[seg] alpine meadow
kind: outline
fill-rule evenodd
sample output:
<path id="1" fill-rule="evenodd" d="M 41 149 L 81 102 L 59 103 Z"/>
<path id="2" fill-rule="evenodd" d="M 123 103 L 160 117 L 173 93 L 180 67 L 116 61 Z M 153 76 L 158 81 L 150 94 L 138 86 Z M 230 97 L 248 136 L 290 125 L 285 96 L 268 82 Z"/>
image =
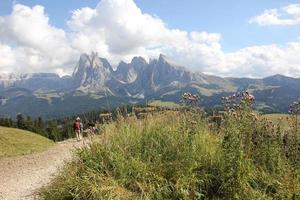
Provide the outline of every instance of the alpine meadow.
<path id="1" fill-rule="evenodd" d="M 176 200 L 269 200 L 300 200 L 300 5 L 297 0 L 259 1 L 222 1 L 172 0 L 154 1 L 132 0 L 85 0 L 69 1 L 31 0 L 1 0 L 0 6 L 0 200 Z"/>

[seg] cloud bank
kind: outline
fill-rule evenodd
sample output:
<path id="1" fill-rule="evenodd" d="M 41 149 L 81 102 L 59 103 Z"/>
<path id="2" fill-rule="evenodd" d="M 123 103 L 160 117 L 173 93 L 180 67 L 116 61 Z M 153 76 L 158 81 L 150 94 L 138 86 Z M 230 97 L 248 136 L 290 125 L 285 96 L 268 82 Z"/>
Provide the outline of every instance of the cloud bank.
<path id="1" fill-rule="evenodd" d="M 31 8 L 20 4 L 14 5 L 12 13 L 8 16 L 0 17 L 0 72 L 54 72 L 62 74 L 70 73 L 75 65 L 80 53 L 96 51 L 100 55 L 109 59 L 112 63 L 116 64 L 121 60 L 129 61 L 134 56 L 143 56 L 147 58 L 156 58 L 161 52 L 178 63 L 191 69 L 221 76 L 236 76 L 259 77 L 266 76 L 278 73 L 287 75 L 300 77 L 300 42 L 291 42 L 282 46 L 274 44 L 265 46 L 252 46 L 229 53 L 224 52 L 220 43 L 222 37 L 220 33 L 196 32 L 188 32 L 183 30 L 170 28 L 158 17 L 142 12 L 132 0 L 103 0 L 94 8 L 85 7 L 73 11 L 68 23 L 69 30 L 62 30 L 51 25 L 43 7 L 38 5 Z M 286 11 L 292 15 L 299 15 L 297 8 L 291 7 Z"/>
<path id="2" fill-rule="evenodd" d="M 269 9 L 265 10 L 262 14 L 254 17 L 249 20 L 249 23 L 255 23 L 261 26 L 280 25 L 295 25 L 300 24 L 300 4 L 290 4 L 290 5 L 283 7 L 279 9 Z"/>

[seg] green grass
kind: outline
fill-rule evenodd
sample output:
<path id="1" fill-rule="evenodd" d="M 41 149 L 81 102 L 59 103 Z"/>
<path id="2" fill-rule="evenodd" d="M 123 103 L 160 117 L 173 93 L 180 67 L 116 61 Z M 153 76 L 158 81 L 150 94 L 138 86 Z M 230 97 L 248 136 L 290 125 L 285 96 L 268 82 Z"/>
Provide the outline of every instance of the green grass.
<path id="1" fill-rule="evenodd" d="M 265 114 L 264 116 L 271 120 L 274 120 L 275 122 L 281 119 L 285 119 L 290 116 L 287 114 Z"/>
<path id="2" fill-rule="evenodd" d="M 263 115 L 263 117 L 273 122 L 274 124 L 279 125 L 283 128 L 286 129 L 290 128 L 289 127 L 289 115 L 287 114 L 267 114 Z"/>
<path id="3" fill-rule="evenodd" d="M 178 108 L 182 107 L 182 106 L 176 103 L 168 101 L 164 101 L 157 100 L 153 101 L 152 101 L 148 104 L 151 106 L 155 106 L 160 107 L 173 109 L 174 108 Z"/>
<path id="4" fill-rule="evenodd" d="M 95 143 L 88 148 L 78 152 L 77 158 L 65 168 L 49 188 L 45 188 L 42 193 L 43 199 L 174 199 L 187 197 L 190 195 L 200 195 L 200 193 L 195 191 L 199 183 L 204 188 L 212 183 L 210 181 L 218 178 L 202 172 L 210 168 L 214 168 L 218 161 L 216 153 L 218 145 L 220 141 L 217 136 L 211 135 L 203 122 L 198 118 L 198 126 L 186 119 L 183 125 L 180 120 L 184 118 L 179 112 L 174 113 L 166 112 L 161 114 L 150 116 L 145 120 L 139 121 L 135 119 L 128 119 L 124 121 L 107 125 L 102 136 L 101 143 Z"/>
<path id="5" fill-rule="evenodd" d="M 53 145 L 55 143 L 50 140 L 42 136 L 38 135 L 34 133 L 23 130 L 11 128 L 0 127 L 0 158 L 15 156 L 22 155 L 30 154 L 35 152 L 39 152 L 45 150 Z"/>
<path id="6" fill-rule="evenodd" d="M 259 199 L 265 200 L 278 199 L 300 199 L 300 154 L 298 146 L 300 138 L 295 136 L 299 135 L 299 130 L 293 130 L 287 138 L 287 144 L 283 143 L 281 129 L 278 129 L 265 120 L 258 120 L 254 117 L 249 107 L 244 110 L 237 110 L 234 116 L 227 113 L 219 130 L 211 129 L 206 120 L 197 110 L 178 112 L 180 111 L 167 111 L 149 116 L 145 119 L 139 121 L 134 118 L 121 119 L 114 123 L 106 125 L 99 141 L 77 152 L 72 162 L 68 163 L 58 176 L 53 180 L 52 184 L 42 189 L 40 193 L 42 199 L 53 200 L 85 199 L 89 200 L 108 199 L 136 199 L 140 200 L 189 199 L 242 199 L 246 200 Z"/>

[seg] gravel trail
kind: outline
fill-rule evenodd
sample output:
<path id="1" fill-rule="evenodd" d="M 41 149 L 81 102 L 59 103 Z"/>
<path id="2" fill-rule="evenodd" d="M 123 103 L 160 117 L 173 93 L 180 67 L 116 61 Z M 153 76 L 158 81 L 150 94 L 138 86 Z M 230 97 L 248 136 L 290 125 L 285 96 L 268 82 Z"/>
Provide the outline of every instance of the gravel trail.
<path id="1" fill-rule="evenodd" d="M 0 159 L 0 200 L 33 200 L 37 199 L 36 192 L 38 189 L 46 185 L 50 182 L 54 175 L 56 175 L 60 167 L 62 167 L 65 161 L 71 160 L 73 150 L 82 146 L 82 142 L 78 142 L 74 139 L 69 140 L 57 143 L 55 146 L 43 152 L 29 155 L 9 158 Z"/>

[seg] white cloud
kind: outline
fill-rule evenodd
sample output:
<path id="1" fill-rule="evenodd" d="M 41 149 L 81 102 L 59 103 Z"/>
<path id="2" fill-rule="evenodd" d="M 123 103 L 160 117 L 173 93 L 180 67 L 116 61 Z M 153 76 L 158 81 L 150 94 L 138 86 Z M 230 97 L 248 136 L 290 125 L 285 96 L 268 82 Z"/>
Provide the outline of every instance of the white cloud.
<path id="1" fill-rule="evenodd" d="M 116 64 L 121 60 L 129 61 L 132 57 L 137 55 L 155 59 L 161 52 L 173 60 L 192 69 L 217 75 L 228 76 L 238 76 L 259 77 L 271 75 L 278 73 L 287 75 L 300 77 L 300 42 L 291 42 L 281 46 L 275 44 L 263 46 L 246 47 L 235 52 L 225 53 L 220 43 L 222 34 L 203 32 L 189 32 L 182 30 L 169 28 L 160 18 L 142 12 L 136 5 L 133 0 L 102 0 L 96 8 L 81 8 L 74 11 L 68 23 L 70 29 L 66 31 L 52 26 L 42 6 L 35 6 L 31 8 L 20 4 L 15 5 L 11 15 L 0 18 L 0 72 L 55 72 L 61 74 L 70 73 L 77 61 L 80 53 L 96 51 L 100 56 L 108 58 L 110 62 Z M 298 7 L 294 5 L 283 8 L 288 15 L 299 16 Z"/>
<path id="2" fill-rule="evenodd" d="M 295 25 L 300 24 L 300 4 L 290 4 L 289 6 L 283 7 L 279 9 L 268 9 L 266 10 L 260 15 L 253 17 L 249 20 L 249 23 L 255 23 L 261 26 L 278 25 Z"/>
<path id="3" fill-rule="evenodd" d="M 219 33 L 193 32 L 189 33 L 181 30 L 168 28 L 161 19 L 151 15 L 143 13 L 132 0 L 102 0 L 95 9 L 84 8 L 74 11 L 71 19 L 68 23 L 73 32 L 72 39 L 74 48 L 80 49 L 85 52 L 98 51 L 100 55 L 106 56 L 111 60 L 118 61 L 121 59 L 128 59 L 135 55 L 140 55 L 148 57 L 157 57 L 159 53 L 167 54 L 183 64 L 190 64 L 193 62 L 185 62 L 189 59 L 197 58 L 198 64 L 205 65 L 211 63 L 215 63 L 215 55 L 221 53 L 221 47 L 219 43 L 221 37 Z M 197 52 L 197 55 L 191 55 L 191 51 Z"/>
<path id="4" fill-rule="evenodd" d="M 261 77 L 264 76 L 278 74 L 282 74 L 295 77 L 300 77 L 300 42 L 295 42 L 293 43 L 289 43 L 283 46 L 275 45 L 256 46 L 250 47 L 245 48 L 233 53 L 226 54 L 226 60 L 218 66 L 220 67 L 226 71 L 223 72 L 235 76 Z"/>
<path id="5" fill-rule="evenodd" d="M 49 18 L 44 12 L 44 8 L 41 6 L 35 6 L 32 8 L 19 4 L 15 4 L 11 15 L 0 18 L 0 42 L 6 44 L 0 48 L 0 55 L 3 56 L 3 52 L 8 46 L 11 56 L 8 56 L 7 59 L 14 59 L 9 64 L 5 64 L 1 59 L 0 64 L 0 71 L 13 71 L 17 70 L 21 72 L 34 72 L 37 70 L 52 71 L 56 68 L 61 68 L 68 63 L 71 57 L 75 55 L 75 51 L 70 46 L 67 41 L 67 38 L 64 30 L 54 27 L 49 24 Z M 11 69 L 4 68 L 3 66 L 9 67 Z"/>
<path id="6" fill-rule="evenodd" d="M 2 73 L 3 72 L 9 73 L 8 72 L 8 67 L 13 67 L 11 66 L 15 65 L 15 61 L 14 52 L 13 54 L 12 50 L 10 46 L 0 44 L 0 53 L 1 57 L 0 62 L 0 69 L 3 69 Z"/>

